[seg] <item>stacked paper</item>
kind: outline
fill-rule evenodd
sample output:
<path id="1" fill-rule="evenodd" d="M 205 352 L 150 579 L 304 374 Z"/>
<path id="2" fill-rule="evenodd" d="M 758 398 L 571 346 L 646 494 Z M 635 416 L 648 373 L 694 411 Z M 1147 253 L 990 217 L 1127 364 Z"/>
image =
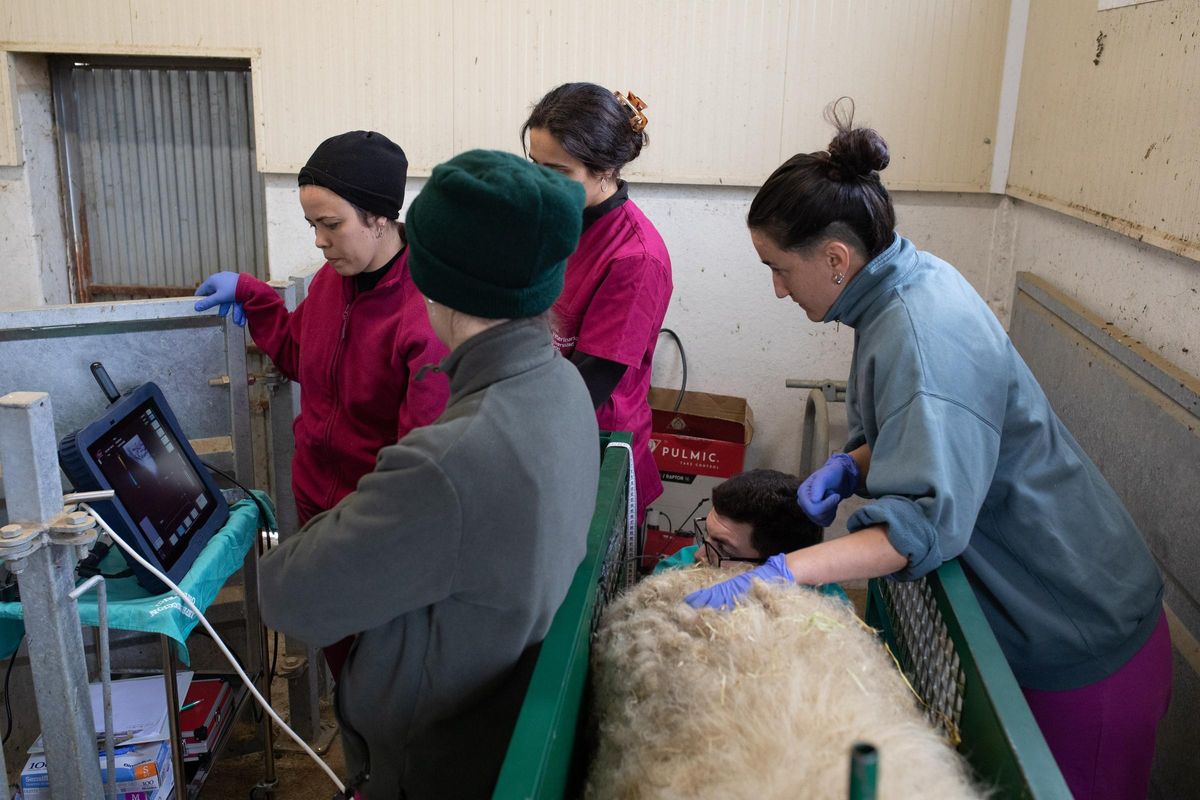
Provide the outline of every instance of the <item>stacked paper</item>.
<path id="1" fill-rule="evenodd" d="M 111 690 L 114 743 L 114 756 L 117 790 L 116 800 L 167 800 L 173 796 L 173 780 L 165 684 L 162 674 L 142 677 L 113 681 Z M 32 753 L 21 774 L 21 795 L 24 800 L 51 800 L 43 740 L 40 735 L 28 751 Z M 89 686 L 102 781 L 106 780 L 107 760 L 104 750 L 103 690 L 100 682 Z M 186 698 L 193 676 L 193 672 L 180 672 L 176 674 L 178 698 Z"/>

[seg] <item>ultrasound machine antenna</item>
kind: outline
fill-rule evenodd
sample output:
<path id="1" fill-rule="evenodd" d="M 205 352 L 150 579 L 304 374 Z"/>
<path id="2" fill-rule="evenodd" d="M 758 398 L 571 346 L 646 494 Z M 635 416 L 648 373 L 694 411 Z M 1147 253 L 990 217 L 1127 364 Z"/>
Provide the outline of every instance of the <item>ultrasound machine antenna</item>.
<path id="1" fill-rule="evenodd" d="M 121 394 L 117 389 L 101 362 L 97 361 L 91 363 L 90 368 L 94 378 L 108 400 L 110 405 L 114 404 L 121 398 Z"/>

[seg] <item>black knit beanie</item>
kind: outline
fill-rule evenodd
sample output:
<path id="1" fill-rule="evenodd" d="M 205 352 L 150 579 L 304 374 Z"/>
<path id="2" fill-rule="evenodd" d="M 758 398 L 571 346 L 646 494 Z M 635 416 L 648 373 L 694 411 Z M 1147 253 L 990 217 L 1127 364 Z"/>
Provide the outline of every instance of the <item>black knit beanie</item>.
<path id="1" fill-rule="evenodd" d="M 318 146 L 298 175 L 298 184 L 302 186 L 311 184 L 327 188 L 364 211 L 394 220 L 398 219 L 403 202 L 408 163 L 403 150 L 384 135 L 371 131 L 351 131 L 327 139 Z"/>
<path id="2" fill-rule="evenodd" d="M 510 153 L 472 149 L 436 167 L 407 213 L 406 224 L 411 276 L 424 296 L 453 309 L 486 319 L 533 317 L 550 308 L 562 290 L 566 258 L 575 250 L 581 231 L 585 194 L 581 184 Z"/>

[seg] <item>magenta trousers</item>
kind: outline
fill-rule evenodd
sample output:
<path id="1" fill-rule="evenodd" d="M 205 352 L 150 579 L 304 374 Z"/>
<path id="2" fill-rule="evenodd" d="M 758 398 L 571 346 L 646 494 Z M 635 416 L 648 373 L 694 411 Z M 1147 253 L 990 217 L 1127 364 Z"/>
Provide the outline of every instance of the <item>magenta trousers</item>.
<path id="1" fill-rule="evenodd" d="M 1170 700 L 1172 673 L 1172 649 L 1165 612 L 1160 612 L 1159 622 L 1145 645 L 1119 670 L 1107 678 L 1077 689 L 1065 691 L 1022 690 L 1070 790 L 1077 800 L 1143 800 L 1147 796 L 1158 722 L 1164 717 Z"/>

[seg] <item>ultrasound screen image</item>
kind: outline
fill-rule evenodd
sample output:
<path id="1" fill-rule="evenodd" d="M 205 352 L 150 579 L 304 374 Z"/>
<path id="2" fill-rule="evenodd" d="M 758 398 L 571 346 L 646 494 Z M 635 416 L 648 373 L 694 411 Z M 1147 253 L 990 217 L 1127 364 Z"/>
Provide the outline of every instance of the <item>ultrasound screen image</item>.
<path id="1" fill-rule="evenodd" d="M 215 505 L 173 433 L 161 421 L 161 414 L 154 400 L 149 399 L 94 442 L 88 450 L 131 518 L 140 529 L 163 565 L 170 567 L 186 547 L 193 531 L 200 529 L 211 514 Z"/>

